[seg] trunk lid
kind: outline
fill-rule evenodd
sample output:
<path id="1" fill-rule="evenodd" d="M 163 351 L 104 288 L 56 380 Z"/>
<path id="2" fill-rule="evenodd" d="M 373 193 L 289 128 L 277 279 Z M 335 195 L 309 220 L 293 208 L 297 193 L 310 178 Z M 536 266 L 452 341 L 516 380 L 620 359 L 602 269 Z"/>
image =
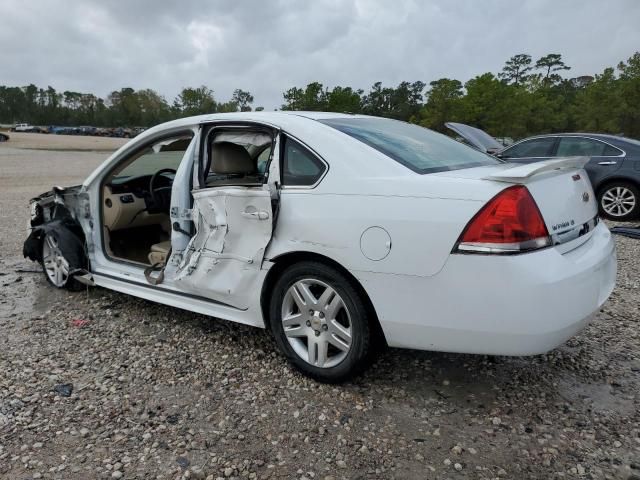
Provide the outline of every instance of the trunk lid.
<path id="1" fill-rule="evenodd" d="M 585 241 L 589 238 L 596 221 L 597 211 L 597 204 L 594 192 L 586 172 L 583 167 L 589 161 L 589 157 L 568 157 L 524 165 L 516 164 L 507 164 L 448 172 L 443 172 L 435 175 L 487 181 L 499 188 L 502 183 L 505 188 L 511 184 L 524 184 L 532 195 L 543 217 L 546 226 L 556 245 L 564 244 L 580 237 Z M 576 247 L 583 242 L 576 242 Z"/>
<path id="2" fill-rule="evenodd" d="M 505 147 L 484 131 L 468 125 L 454 122 L 446 122 L 445 126 L 459 135 L 474 147 L 485 153 L 493 154 L 503 149 Z"/>
<path id="3" fill-rule="evenodd" d="M 585 241 L 590 237 L 591 231 L 595 225 L 597 213 L 597 203 L 594 192 L 585 170 L 581 168 L 577 169 L 558 170 L 541 174 L 529 181 L 526 185 L 537 204 L 555 244 L 560 244 L 568 242 L 582 236 Z"/>

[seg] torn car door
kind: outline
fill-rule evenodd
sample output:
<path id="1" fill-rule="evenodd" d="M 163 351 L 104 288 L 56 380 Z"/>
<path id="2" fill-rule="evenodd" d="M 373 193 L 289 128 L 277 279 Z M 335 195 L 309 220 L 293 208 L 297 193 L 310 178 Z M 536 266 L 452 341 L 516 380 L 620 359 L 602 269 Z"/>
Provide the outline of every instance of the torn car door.
<path id="1" fill-rule="evenodd" d="M 191 195 L 193 172 L 200 139 L 200 129 L 199 129 L 187 149 L 174 177 L 171 196 L 170 214 L 171 228 L 171 243 L 172 251 L 171 262 L 176 265 L 183 259 L 182 255 L 190 240 L 191 236 L 191 215 L 192 197 Z"/>
<path id="2" fill-rule="evenodd" d="M 273 222 L 271 195 L 268 185 L 258 187 L 239 187 L 233 186 L 202 189 L 193 192 L 194 203 L 191 217 L 197 230 L 187 248 L 175 275 L 175 285 L 185 291 L 229 305 L 239 309 L 247 309 L 258 293 L 257 279 L 260 273 L 265 250 L 271 238 Z"/>

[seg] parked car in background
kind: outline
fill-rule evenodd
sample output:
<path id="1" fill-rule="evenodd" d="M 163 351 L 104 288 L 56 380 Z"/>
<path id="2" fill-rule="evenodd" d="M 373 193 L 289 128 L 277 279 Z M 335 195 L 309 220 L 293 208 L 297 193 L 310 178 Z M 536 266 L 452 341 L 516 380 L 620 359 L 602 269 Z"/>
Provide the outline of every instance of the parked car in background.
<path id="1" fill-rule="evenodd" d="M 640 141 L 615 135 L 590 133 L 561 133 L 542 135 L 526 138 L 505 148 L 487 133 L 474 127 L 449 121 L 446 126 L 461 136 L 474 147 L 508 162 L 527 164 L 547 160 L 558 157 L 583 156 L 590 157 L 590 161 L 585 166 L 598 200 L 600 215 L 612 220 L 625 221 L 640 217 Z"/>
<path id="2" fill-rule="evenodd" d="M 148 129 L 118 150 L 77 187 L 57 187 L 31 201 L 31 233 L 24 245 L 24 255 L 41 263 L 48 283 L 59 288 L 75 288 L 81 281 L 219 318 L 269 329 L 282 353 L 301 371 L 321 381 L 341 381 L 369 365 L 381 346 L 485 354 L 524 355 L 547 352 L 581 330 L 601 307 L 614 288 L 616 273 L 615 243 L 605 224 L 599 221 L 595 199 L 580 158 L 554 160 L 531 165 L 511 166 L 428 129 L 391 119 L 321 112 L 243 112 L 184 118 Z"/>
<path id="3" fill-rule="evenodd" d="M 132 133 L 130 129 L 125 128 L 121 127 L 117 127 L 119 128 L 112 129 L 110 136 L 112 137 L 125 138 L 130 138 L 132 137 Z"/>
<path id="4" fill-rule="evenodd" d="M 61 135 L 65 135 L 70 134 L 70 127 L 62 126 L 49 126 L 48 131 L 52 134 Z"/>
<path id="5" fill-rule="evenodd" d="M 146 127 L 133 127 L 131 130 L 131 136 L 132 138 L 142 133 L 146 130 Z"/>
<path id="6" fill-rule="evenodd" d="M 29 124 L 25 123 L 20 123 L 11 128 L 11 131 L 16 132 L 33 132 L 40 129 Z"/>
<path id="7" fill-rule="evenodd" d="M 96 134 L 97 129 L 96 127 L 88 126 L 82 126 L 78 128 L 78 130 L 77 134 L 82 135 L 88 136 L 91 135 L 91 136 Z"/>

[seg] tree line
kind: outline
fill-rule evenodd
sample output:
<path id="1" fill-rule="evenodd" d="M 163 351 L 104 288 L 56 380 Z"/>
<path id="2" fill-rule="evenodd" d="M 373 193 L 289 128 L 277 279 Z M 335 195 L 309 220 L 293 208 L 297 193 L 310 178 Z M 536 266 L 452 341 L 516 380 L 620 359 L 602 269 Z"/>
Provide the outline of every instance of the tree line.
<path id="1" fill-rule="evenodd" d="M 12 87 L 0 86 L 0 123 L 11 123 L 26 122 L 36 125 L 50 125 L 73 126 L 86 125 L 102 127 L 134 126 L 147 127 L 177 118 L 207 113 L 241 111 L 250 110 L 254 99 L 250 92 L 239 89 L 235 90 L 231 99 L 225 102 L 216 101 L 213 90 L 205 86 L 194 88 L 183 88 L 170 105 L 162 95 L 151 89 L 134 90 L 128 87 L 112 92 L 104 99 L 93 94 L 70 91 L 58 92 L 51 86 L 44 89 L 32 84 L 25 87 Z"/>
<path id="2" fill-rule="evenodd" d="M 464 83 L 456 79 L 443 78 L 432 81 L 427 85 L 421 81 L 400 83 L 397 87 L 383 87 L 380 82 L 375 83 L 368 92 L 340 86 L 330 89 L 315 81 L 303 88 L 293 87 L 284 93 L 283 110 L 333 111 L 377 115 L 411 122 L 446 133 L 445 122 L 452 121 L 465 123 L 482 129 L 497 137 L 509 137 L 516 139 L 535 134 L 578 131 L 606 132 L 640 139 L 640 52 L 636 52 L 632 57 L 619 63 L 616 68 L 606 68 L 601 74 L 568 78 L 563 76 L 571 67 L 565 64 L 560 54 L 548 54 L 534 62 L 529 54 L 518 54 L 507 60 L 502 70 L 496 74 L 489 72 L 477 76 Z"/>
<path id="3" fill-rule="evenodd" d="M 640 138 L 640 52 L 636 52 L 632 57 L 593 76 L 569 77 L 567 73 L 571 67 L 565 64 L 560 54 L 548 54 L 534 61 L 529 54 L 519 54 L 508 59 L 500 72 L 481 74 L 463 83 L 458 79 L 442 78 L 426 83 L 422 81 L 403 81 L 396 87 L 390 87 L 376 81 L 368 91 L 346 86 L 325 87 L 322 83 L 313 82 L 303 87 L 293 87 L 284 92 L 282 110 L 328 111 L 369 114 L 412 122 L 440 131 L 445 131 L 444 122 L 451 121 L 466 123 L 485 130 L 497 137 L 521 138 L 533 134 L 567 131 L 593 131 L 619 134 Z M 227 102 L 218 102 L 212 90 L 206 86 L 184 88 L 170 104 L 163 96 L 151 89 L 135 90 L 129 87 L 114 91 L 104 99 L 92 94 L 67 91 L 60 93 L 50 86 L 45 89 L 29 84 L 25 87 L 0 87 L 0 123 L 28 122 L 41 125 L 149 126 L 180 117 L 208 113 L 252 110 L 253 98 L 250 92 L 238 88 Z"/>

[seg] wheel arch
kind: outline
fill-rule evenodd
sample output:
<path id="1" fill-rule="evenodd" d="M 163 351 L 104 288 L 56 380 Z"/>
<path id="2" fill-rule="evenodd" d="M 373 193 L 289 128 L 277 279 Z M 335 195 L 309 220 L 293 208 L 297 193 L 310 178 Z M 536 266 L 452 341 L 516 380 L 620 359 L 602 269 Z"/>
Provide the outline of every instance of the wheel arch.
<path id="1" fill-rule="evenodd" d="M 86 252 L 86 235 L 83 228 L 71 215 L 69 209 L 64 205 L 54 204 L 51 219 L 47 221 L 43 221 L 41 215 L 38 220 L 40 223 L 34 225 L 33 222 L 31 232 L 23 245 L 23 256 L 34 261 L 42 261 L 41 255 L 42 243 L 46 235 L 51 232 L 57 235 L 63 243 L 61 246 L 63 252 L 68 254 L 75 264 L 76 268 L 86 268 L 88 262 L 88 258 Z"/>
<path id="2" fill-rule="evenodd" d="M 638 198 L 640 195 L 640 183 L 637 179 L 626 176 L 618 175 L 614 175 L 601 182 L 595 190 L 599 213 L 605 218 L 621 221 L 629 221 L 638 217 L 640 205 L 638 203 Z M 604 210 L 604 208 L 602 204 L 603 196 L 607 189 L 616 184 L 626 184 L 630 189 L 635 190 L 636 204 L 631 211 L 617 216 L 611 214 Z"/>
<path id="3" fill-rule="evenodd" d="M 597 196 L 599 197 L 606 187 L 614 183 L 618 183 L 619 182 L 624 183 L 628 183 L 634 186 L 640 190 L 640 181 L 636 179 L 626 176 L 618 175 L 614 174 L 614 175 L 607 177 L 599 183 L 595 190 Z"/>
<path id="4" fill-rule="evenodd" d="M 268 272 L 262 287 L 260 298 L 260 303 L 265 325 L 271 332 L 269 311 L 271 298 L 271 294 L 273 287 L 280 276 L 289 266 L 304 261 L 313 261 L 324 264 L 336 269 L 345 276 L 360 295 L 364 302 L 371 319 L 371 323 L 377 340 L 386 346 L 386 339 L 374 306 L 368 294 L 362 285 L 352 273 L 338 262 L 324 255 L 313 252 L 305 251 L 294 251 L 285 253 L 279 255 L 270 260 L 273 264 Z"/>

